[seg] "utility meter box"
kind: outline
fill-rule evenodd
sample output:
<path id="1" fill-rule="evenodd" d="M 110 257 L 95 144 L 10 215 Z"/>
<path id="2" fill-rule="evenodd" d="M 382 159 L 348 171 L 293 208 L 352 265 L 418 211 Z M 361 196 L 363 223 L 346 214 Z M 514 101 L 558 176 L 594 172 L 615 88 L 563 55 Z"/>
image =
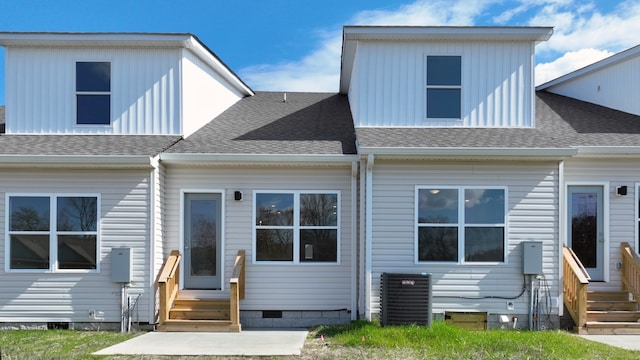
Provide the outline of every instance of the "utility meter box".
<path id="1" fill-rule="evenodd" d="M 112 281 L 119 283 L 127 283 L 131 282 L 132 274 L 132 248 L 112 248 L 111 259 L 111 267 Z"/>
<path id="2" fill-rule="evenodd" d="M 542 242 L 528 241 L 522 243 L 523 265 L 523 274 L 528 275 L 536 275 L 543 274 L 543 249 Z"/>

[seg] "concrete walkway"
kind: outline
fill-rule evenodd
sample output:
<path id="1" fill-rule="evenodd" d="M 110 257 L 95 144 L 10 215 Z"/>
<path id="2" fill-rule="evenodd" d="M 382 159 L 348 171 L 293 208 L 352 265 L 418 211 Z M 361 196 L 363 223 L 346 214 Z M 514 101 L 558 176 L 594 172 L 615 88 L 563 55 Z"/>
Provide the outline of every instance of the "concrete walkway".
<path id="1" fill-rule="evenodd" d="M 640 335 L 578 335 L 585 339 L 602 343 L 612 346 L 618 347 L 630 350 L 640 350 Z"/>
<path id="2" fill-rule="evenodd" d="M 150 332 L 93 353 L 96 355 L 203 355 L 236 356 L 244 355 L 249 356 L 271 356 L 300 355 L 303 346 L 308 333 L 306 329 L 294 330 L 244 330 L 239 333 L 176 332 Z"/>

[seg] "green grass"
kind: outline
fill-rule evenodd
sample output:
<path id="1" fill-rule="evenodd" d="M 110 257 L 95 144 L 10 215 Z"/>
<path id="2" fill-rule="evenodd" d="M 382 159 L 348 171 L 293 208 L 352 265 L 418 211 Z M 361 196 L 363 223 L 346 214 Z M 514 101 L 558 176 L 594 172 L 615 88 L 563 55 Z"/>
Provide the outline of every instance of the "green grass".
<path id="1" fill-rule="evenodd" d="M 355 322 L 346 326 L 319 327 L 316 331 L 317 336 L 324 335 L 326 341 L 335 346 L 356 347 L 385 350 L 394 349 L 405 349 L 420 357 L 443 359 L 465 359 L 470 358 L 481 359 L 640 359 L 640 352 L 626 350 L 586 340 L 564 331 L 523 331 L 505 330 L 473 331 L 457 328 L 438 321 L 430 327 L 416 326 L 398 326 L 380 327 L 377 323 Z"/>
<path id="2" fill-rule="evenodd" d="M 563 331 L 543 331 L 539 332 L 506 330 L 474 331 L 460 329 L 441 322 L 435 322 L 431 327 L 413 326 L 399 326 L 381 327 L 376 323 L 358 321 L 346 326 L 322 326 L 311 331 L 301 357 L 277 357 L 273 359 L 309 360 L 331 359 L 538 359 L 640 359 L 640 353 L 589 341 Z M 94 356 L 90 354 L 143 333 L 125 334 L 109 331 L 35 330 L 0 330 L 0 360 L 48 359 L 217 359 L 222 359 L 217 357 L 141 356 L 120 356 L 110 357 Z M 226 359 L 245 359 L 242 357 L 222 357 Z M 324 342 L 319 339 L 322 334 Z"/>
<path id="3" fill-rule="evenodd" d="M 100 331 L 96 332 L 88 331 L 56 330 L 7 330 L 0 332 L 0 355 L 1 360 L 46 359 L 100 359 L 101 357 L 90 355 L 91 353 L 134 337 L 138 334 L 133 333 L 129 334 L 109 331 Z"/>

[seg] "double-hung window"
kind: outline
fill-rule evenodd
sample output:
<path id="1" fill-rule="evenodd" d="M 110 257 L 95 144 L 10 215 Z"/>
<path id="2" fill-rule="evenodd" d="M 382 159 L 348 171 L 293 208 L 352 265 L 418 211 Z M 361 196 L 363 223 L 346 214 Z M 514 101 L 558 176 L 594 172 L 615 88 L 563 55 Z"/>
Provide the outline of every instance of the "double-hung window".
<path id="1" fill-rule="evenodd" d="M 111 125 L 111 62 L 76 62 L 76 125 Z"/>
<path id="2" fill-rule="evenodd" d="M 337 263 L 339 256 L 339 193 L 322 191 L 306 192 L 299 191 L 285 192 L 273 192 L 261 191 L 255 193 L 255 232 L 254 251 L 255 261 L 260 262 L 319 263 Z"/>
<path id="3" fill-rule="evenodd" d="M 506 215 L 507 203 L 507 188 L 479 187 L 463 187 L 459 188 L 445 187 L 418 187 L 416 197 L 416 261 L 421 262 L 472 262 L 495 263 L 505 262 L 507 239 Z"/>
<path id="4" fill-rule="evenodd" d="M 47 271 L 70 270 L 96 270 L 98 255 L 98 228 L 99 210 L 98 197 L 93 195 L 54 195 L 50 196 L 30 195 L 9 195 L 8 200 L 8 250 L 8 270 L 38 270 Z"/>
<path id="5" fill-rule="evenodd" d="M 426 56 L 426 115 L 427 119 L 461 119 L 461 91 L 462 87 L 461 64 L 461 56 Z"/>

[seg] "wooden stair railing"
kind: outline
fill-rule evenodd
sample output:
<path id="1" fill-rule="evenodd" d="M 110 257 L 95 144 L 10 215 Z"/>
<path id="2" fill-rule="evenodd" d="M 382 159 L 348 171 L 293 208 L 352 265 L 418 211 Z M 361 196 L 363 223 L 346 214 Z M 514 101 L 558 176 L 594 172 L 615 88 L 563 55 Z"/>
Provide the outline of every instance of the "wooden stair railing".
<path id="1" fill-rule="evenodd" d="M 622 271 L 622 290 L 630 293 L 638 304 L 640 304 L 640 258 L 628 242 L 621 243 Z"/>
<path id="2" fill-rule="evenodd" d="M 178 250 L 173 250 L 163 265 L 158 279 L 159 291 L 159 322 L 162 326 L 169 318 L 169 312 L 173 303 L 177 296 L 179 288 L 179 280 L 180 262 L 181 256 Z"/>
<path id="3" fill-rule="evenodd" d="M 584 333 L 587 320 L 587 294 L 590 278 L 584 267 L 571 248 L 565 246 L 563 249 L 563 271 L 564 277 L 563 282 L 564 302 L 568 310 L 576 325 L 578 333 Z"/>
<path id="4" fill-rule="evenodd" d="M 232 331 L 241 331 L 239 307 L 239 303 L 241 299 L 244 299 L 245 293 L 245 250 L 239 250 L 235 259 L 233 270 L 230 281 L 230 318 L 231 322 L 230 329 Z"/>

